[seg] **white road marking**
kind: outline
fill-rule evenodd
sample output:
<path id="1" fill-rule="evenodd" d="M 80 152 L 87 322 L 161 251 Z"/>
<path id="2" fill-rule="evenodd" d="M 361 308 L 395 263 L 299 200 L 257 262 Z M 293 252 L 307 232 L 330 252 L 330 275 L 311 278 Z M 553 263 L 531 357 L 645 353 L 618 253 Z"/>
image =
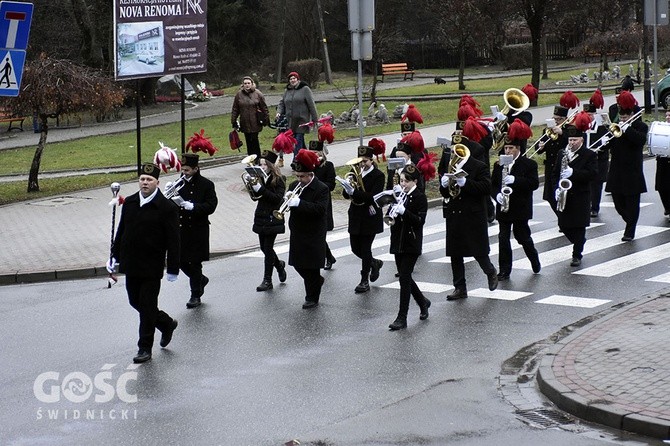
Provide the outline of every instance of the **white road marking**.
<path id="1" fill-rule="evenodd" d="M 670 243 L 666 243 L 652 248 L 640 251 L 610 260 L 591 267 L 585 268 L 572 273 L 576 274 L 603 277 L 609 277 L 629 271 L 670 257 Z"/>
<path id="2" fill-rule="evenodd" d="M 610 302 L 610 300 L 578 297 L 574 296 L 557 295 L 553 295 L 546 298 L 536 301 L 536 303 L 555 305 L 576 307 L 583 308 L 593 308 L 604 304 Z"/>

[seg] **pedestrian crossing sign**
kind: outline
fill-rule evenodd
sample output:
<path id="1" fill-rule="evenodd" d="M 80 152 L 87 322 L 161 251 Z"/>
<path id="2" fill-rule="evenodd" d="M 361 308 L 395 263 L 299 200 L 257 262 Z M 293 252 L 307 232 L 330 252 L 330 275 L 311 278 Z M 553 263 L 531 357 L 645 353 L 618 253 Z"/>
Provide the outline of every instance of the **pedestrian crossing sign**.
<path id="1" fill-rule="evenodd" d="M 0 50 L 0 54 L 2 57 L 0 60 L 0 96 L 8 96 L 15 97 L 19 95 L 21 79 L 26 56 L 26 50 L 6 50 Z"/>

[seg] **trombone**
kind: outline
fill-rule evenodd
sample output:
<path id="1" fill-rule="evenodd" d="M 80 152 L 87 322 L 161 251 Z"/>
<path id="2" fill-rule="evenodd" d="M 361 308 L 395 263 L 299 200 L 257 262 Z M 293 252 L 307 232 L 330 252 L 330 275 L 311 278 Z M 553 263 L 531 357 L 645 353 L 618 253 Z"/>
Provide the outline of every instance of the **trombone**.
<path id="1" fill-rule="evenodd" d="M 640 109 L 639 111 L 632 115 L 623 123 L 611 123 L 608 128 L 608 132 L 596 141 L 587 147 L 591 150 L 596 147 L 602 142 L 602 146 L 613 137 L 616 138 L 620 138 L 630 126 L 636 120 L 641 117 L 644 109 Z"/>
<path id="2" fill-rule="evenodd" d="M 285 214 L 289 212 L 290 208 L 288 204 L 294 197 L 299 197 L 303 191 L 305 186 L 301 183 L 298 183 L 294 189 L 286 193 L 284 200 L 278 209 L 272 211 L 273 216 L 278 220 L 284 220 Z"/>
<path id="3" fill-rule="evenodd" d="M 526 150 L 525 155 L 527 158 L 531 158 L 538 154 L 540 148 L 533 150 L 537 144 L 538 145 L 541 141 L 547 142 L 545 138 L 549 138 L 553 141 L 557 141 L 560 135 L 552 129 L 554 128 L 547 127 L 539 138 Z M 561 124 L 556 127 L 563 129 L 564 126 L 571 124 L 574 120 L 579 110 L 575 110 Z"/>
<path id="4" fill-rule="evenodd" d="M 260 167 L 253 165 L 258 155 L 251 154 L 241 160 L 241 163 L 247 165 L 248 168 L 253 168 L 253 175 L 248 172 L 244 172 L 241 176 L 244 185 L 252 200 L 255 201 L 259 200 L 261 196 L 256 194 L 252 187 L 257 184 L 261 181 L 261 179 L 265 182 L 268 176 Z M 262 179 L 258 174 L 259 170 L 262 173 L 263 177 Z"/>

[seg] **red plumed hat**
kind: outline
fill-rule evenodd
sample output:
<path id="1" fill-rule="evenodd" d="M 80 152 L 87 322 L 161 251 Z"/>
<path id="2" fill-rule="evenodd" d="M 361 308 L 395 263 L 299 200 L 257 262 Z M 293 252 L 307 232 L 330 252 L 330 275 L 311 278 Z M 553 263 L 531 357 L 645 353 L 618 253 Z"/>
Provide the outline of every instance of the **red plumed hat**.
<path id="1" fill-rule="evenodd" d="M 437 154 L 429 152 L 425 153 L 422 159 L 417 162 L 417 167 L 423 176 L 425 181 L 435 178 L 436 174 L 436 168 L 434 164 L 437 160 Z"/>
<path id="2" fill-rule="evenodd" d="M 402 116 L 401 123 L 406 121 L 416 123 L 423 124 L 423 119 L 420 113 L 414 104 L 410 104 L 406 113 Z"/>
<path id="3" fill-rule="evenodd" d="M 457 114 L 457 119 L 460 121 L 466 121 L 470 117 L 478 118 L 482 116 L 483 112 L 479 109 L 475 108 L 468 104 L 462 104 L 459 108 Z"/>
<path id="4" fill-rule="evenodd" d="M 368 145 L 369 147 L 373 148 L 373 152 L 379 162 L 379 156 L 381 155 L 383 161 L 386 161 L 385 150 L 386 152 L 386 147 L 385 142 L 381 139 L 377 138 L 373 138 L 369 140 Z"/>
<path id="5" fill-rule="evenodd" d="M 334 139 L 334 129 L 330 123 L 325 124 L 320 126 L 317 131 L 318 137 L 319 142 L 324 142 L 332 143 Z"/>
<path id="6" fill-rule="evenodd" d="M 508 137 L 512 140 L 525 140 L 529 139 L 532 135 L 532 129 L 524 122 L 520 119 L 516 119 L 510 124 L 508 132 Z"/>
<path id="7" fill-rule="evenodd" d="M 633 94 L 626 90 L 622 90 L 617 99 L 617 103 L 621 110 L 633 110 L 638 103 Z"/>
<path id="8" fill-rule="evenodd" d="M 400 142 L 401 142 L 407 145 L 411 148 L 413 152 L 418 153 L 423 153 L 425 150 L 425 146 L 423 138 L 419 131 L 413 131 L 407 135 L 402 138 Z"/>
<path id="9" fill-rule="evenodd" d="M 165 145 L 161 142 L 158 142 L 161 148 L 156 152 L 154 157 L 153 164 L 159 166 L 163 172 L 167 173 L 170 169 L 174 169 L 177 171 L 181 171 L 181 163 L 174 149 L 172 149 Z"/>
<path id="10" fill-rule="evenodd" d="M 286 154 L 290 154 L 293 153 L 294 148 L 297 143 L 297 141 L 293 135 L 293 131 L 290 129 L 286 131 L 279 134 L 275 139 L 271 148 L 277 152 L 282 152 Z"/>
<path id="11" fill-rule="evenodd" d="M 462 134 L 469 139 L 475 142 L 480 142 L 483 138 L 487 136 L 488 132 L 475 118 L 471 116 L 465 120 L 463 125 Z"/>
<path id="12" fill-rule="evenodd" d="M 462 95 L 460 100 L 459 103 L 459 107 L 464 105 L 468 105 L 475 109 L 480 109 L 480 105 L 472 96 L 465 94 L 463 95 Z"/>
<path id="13" fill-rule="evenodd" d="M 580 132 L 584 132 L 590 129 L 591 123 L 591 115 L 584 111 L 582 111 L 577 113 L 573 121 L 572 125 L 577 128 Z"/>
<path id="14" fill-rule="evenodd" d="M 569 109 L 574 108 L 580 105 L 580 102 L 576 95 L 570 90 L 567 90 L 561 97 L 559 101 L 560 105 Z"/>
<path id="15" fill-rule="evenodd" d="M 319 158 L 318 154 L 314 151 L 304 149 L 300 149 L 298 153 L 295 157 L 291 165 L 292 169 L 297 172 L 313 172 L 319 164 Z"/>
<path id="16" fill-rule="evenodd" d="M 596 109 L 600 109 L 604 107 L 604 99 L 602 93 L 600 89 L 597 89 L 593 94 L 590 99 L 589 102 L 594 105 Z"/>
<path id="17" fill-rule="evenodd" d="M 537 99 L 539 92 L 537 88 L 532 84 L 528 82 L 521 90 L 522 92 L 526 94 L 530 101 L 534 101 Z"/>
<path id="18" fill-rule="evenodd" d="M 195 153 L 200 151 L 208 153 L 211 157 L 218 150 L 212 143 L 209 137 L 204 136 L 204 129 L 200 129 L 200 133 L 194 133 L 194 135 L 190 137 L 185 147 L 186 151 L 191 150 L 191 152 Z"/>

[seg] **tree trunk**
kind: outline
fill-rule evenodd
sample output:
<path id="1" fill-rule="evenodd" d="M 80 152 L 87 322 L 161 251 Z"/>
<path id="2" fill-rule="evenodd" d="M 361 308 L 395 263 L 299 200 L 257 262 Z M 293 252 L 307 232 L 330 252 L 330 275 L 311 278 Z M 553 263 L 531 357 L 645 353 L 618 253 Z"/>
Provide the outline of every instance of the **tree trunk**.
<path id="1" fill-rule="evenodd" d="M 80 51 L 84 64 L 96 68 L 102 68 L 103 64 L 102 52 L 98 41 L 96 28 L 92 20 L 88 10 L 88 6 L 85 0 L 71 0 L 75 19 L 82 34 L 82 38 Z"/>
<path id="2" fill-rule="evenodd" d="M 542 51 L 541 55 L 542 59 L 542 80 L 546 80 L 550 77 L 548 77 L 547 54 L 547 35 L 543 31 L 541 40 L 542 44 Z"/>
<path id="3" fill-rule="evenodd" d="M 465 58 L 465 43 L 461 43 L 459 50 L 459 72 L 458 77 L 459 91 L 465 90 L 466 88 L 464 81 Z"/>
<path id="4" fill-rule="evenodd" d="M 40 138 L 32 162 L 29 174 L 27 193 L 39 191 L 38 175 L 43 151 L 46 144 L 48 129 L 48 114 L 39 114 L 39 118 L 41 123 L 41 127 Z"/>

